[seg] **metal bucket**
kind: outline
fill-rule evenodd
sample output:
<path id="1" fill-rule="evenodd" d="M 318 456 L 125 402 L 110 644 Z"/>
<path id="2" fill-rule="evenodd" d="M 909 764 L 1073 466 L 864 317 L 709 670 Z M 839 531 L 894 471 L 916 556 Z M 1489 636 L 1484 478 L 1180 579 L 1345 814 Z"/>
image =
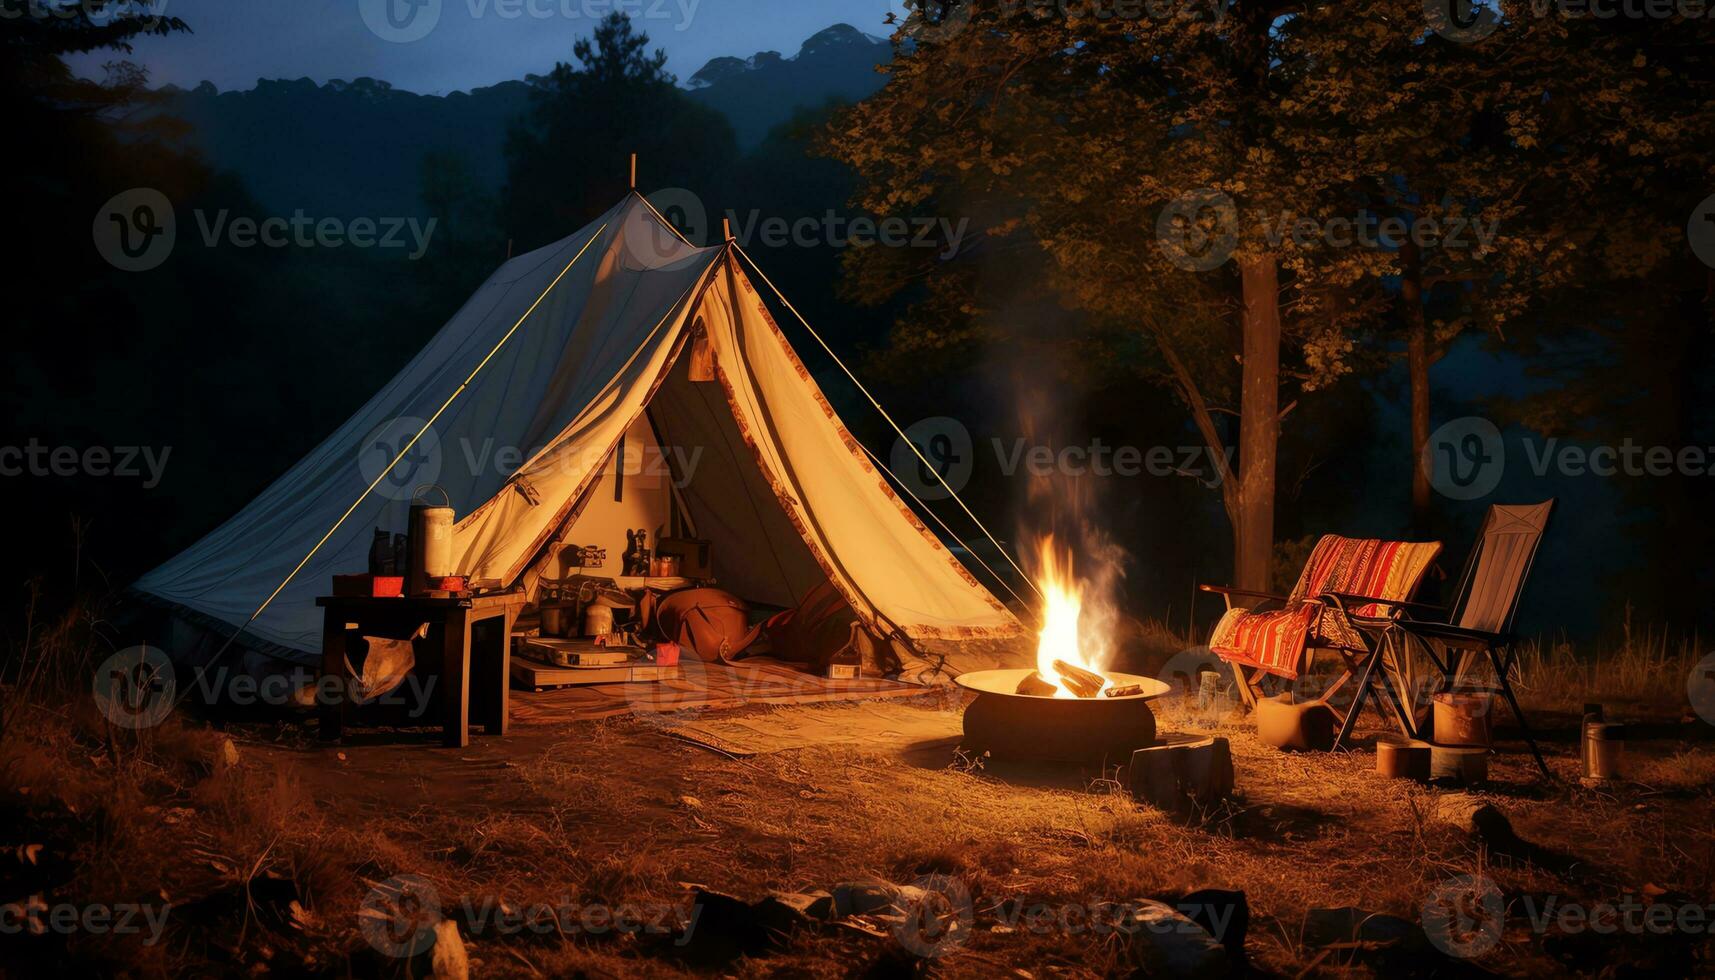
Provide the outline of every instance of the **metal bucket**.
<path id="1" fill-rule="evenodd" d="M 1433 698 L 1434 742 L 1444 746 L 1493 746 L 1492 719 L 1494 704 L 1494 693 L 1487 689 L 1471 687 L 1435 694 Z"/>
<path id="2" fill-rule="evenodd" d="M 409 537 L 412 560 L 408 574 L 414 583 L 420 581 L 454 574 L 452 553 L 454 512 L 445 490 L 435 485 L 421 485 L 414 491 L 409 513 Z M 437 491 L 443 497 L 444 505 L 434 506 L 422 501 L 421 494 L 426 490 Z"/>

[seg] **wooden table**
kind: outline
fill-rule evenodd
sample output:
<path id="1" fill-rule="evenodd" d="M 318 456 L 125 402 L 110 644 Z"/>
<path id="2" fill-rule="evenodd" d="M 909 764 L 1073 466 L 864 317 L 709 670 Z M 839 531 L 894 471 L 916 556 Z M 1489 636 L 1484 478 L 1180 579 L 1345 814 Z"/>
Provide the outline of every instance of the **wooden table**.
<path id="1" fill-rule="evenodd" d="M 346 651 L 350 632 L 408 629 L 428 623 L 428 647 L 442 651 L 438 672 L 444 745 L 451 747 L 468 746 L 470 724 L 481 724 L 490 735 L 504 735 L 508 727 L 510 674 L 510 633 L 527 596 L 521 591 L 458 598 L 414 597 L 322 596 L 315 601 L 324 609 L 322 666 L 323 690 L 332 692 L 320 698 L 321 735 L 328 740 L 339 740 L 355 706 L 348 699 L 351 675 Z M 472 628 L 481 622 L 498 620 L 499 633 L 473 651 Z M 337 678 L 337 686 L 326 678 Z"/>

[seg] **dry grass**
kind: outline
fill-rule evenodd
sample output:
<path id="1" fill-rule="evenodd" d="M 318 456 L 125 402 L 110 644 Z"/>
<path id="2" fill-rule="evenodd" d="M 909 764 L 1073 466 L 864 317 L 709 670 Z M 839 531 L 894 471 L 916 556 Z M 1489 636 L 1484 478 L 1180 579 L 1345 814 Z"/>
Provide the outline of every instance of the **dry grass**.
<path id="1" fill-rule="evenodd" d="M 1515 928 L 1475 965 L 1511 975 L 1620 968 L 1658 953 L 1622 938 L 1570 956 L 1554 939 L 1517 930 L 1521 903 L 1546 895 L 1592 903 L 1649 885 L 1708 904 L 1715 895 L 1715 743 L 1685 740 L 1640 748 L 1629 761 L 1637 786 L 1608 794 L 1579 789 L 1571 744 L 1550 741 L 1556 784 L 1542 784 L 1515 743 L 1496 759 L 1486 796 L 1533 846 L 1495 851 L 1435 825 L 1429 817 L 1440 790 L 1377 778 L 1368 754 L 1288 755 L 1266 748 L 1222 711 L 1164 702 L 1163 728 L 1217 730 L 1231 741 L 1239 774 L 1237 799 L 1191 827 L 1133 803 L 1107 773 L 1070 774 L 950 767 L 944 757 L 828 746 L 733 760 L 678 743 L 651 726 L 626 720 L 527 730 L 455 751 L 397 739 L 328 749 L 298 725 L 237 726 L 225 734 L 179 720 L 142 733 L 111 729 L 89 705 L 87 672 L 100 618 L 83 615 L 35 631 L 25 673 L 7 675 L 8 722 L 0 737 L 0 821 L 45 849 L 36 869 L 12 869 L 0 881 L 75 902 L 159 902 L 173 905 L 164 943 L 74 935 L 30 948 L 43 971 L 398 975 L 414 966 L 373 953 L 359 933 L 357 910 L 374 883 L 410 873 L 431 882 L 451 915 L 468 902 L 634 904 L 689 915 L 688 881 L 751 897 L 871 877 L 905 883 L 933 873 L 958 878 L 974 896 L 976 930 L 932 971 L 945 976 L 1101 976 L 1132 969 L 1131 940 L 1065 928 L 1007 927 L 1017 908 L 1078 909 L 1141 897 L 1172 899 L 1202 887 L 1244 889 L 1251 908 L 1248 956 L 1264 972 L 1448 970 L 1447 960 L 1396 963 L 1348 949 L 1322 955 L 1304 940 L 1306 909 L 1350 905 L 1416 920 L 1425 897 L 1449 876 L 1481 872 L 1497 882 L 1513 910 Z M 465 922 L 471 953 L 482 975 L 651 976 L 684 972 L 827 977 L 918 968 L 898 943 L 845 930 L 798 934 L 762 957 L 708 960 L 650 937 L 477 933 Z M 1679 717 L 1690 651 L 1652 638 L 1601 654 L 1591 670 L 1562 648 L 1534 648 L 1525 660 L 1527 706 L 1561 711 L 1590 699 L 1624 705 L 1641 720 Z M 238 746 L 238 765 L 223 763 L 226 737 Z"/>
<path id="2" fill-rule="evenodd" d="M 1651 627 L 1635 628 L 1628 613 L 1622 624 L 1622 638 L 1616 645 L 1580 650 L 1567 643 L 1548 643 L 1537 639 L 1519 646 L 1520 698 L 1539 710 L 1576 711 L 1585 702 L 1614 702 L 1659 710 L 1674 705 L 1685 705 L 1688 680 L 1695 665 L 1708 651 L 1701 647 L 1696 637 L 1677 637 Z"/>

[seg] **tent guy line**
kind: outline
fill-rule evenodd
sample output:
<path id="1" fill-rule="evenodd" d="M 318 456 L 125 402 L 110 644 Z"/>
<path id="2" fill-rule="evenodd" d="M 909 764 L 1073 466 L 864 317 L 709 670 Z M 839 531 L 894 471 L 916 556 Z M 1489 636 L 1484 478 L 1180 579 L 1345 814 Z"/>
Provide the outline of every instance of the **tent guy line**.
<path id="1" fill-rule="evenodd" d="M 392 474 L 435 439 L 453 446 L 476 436 L 538 447 L 509 473 L 450 471 L 449 495 L 465 515 L 452 526 L 454 563 L 468 579 L 507 582 L 511 590 L 560 573 L 556 529 L 577 521 L 579 545 L 618 549 L 621 532 L 672 524 L 670 498 L 652 484 L 586 512 L 604 458 L 623 437 L 653 447 L 664 423 L 687 445 L 749 448 L 700 470 L 694 495 L 672 494 L 706 529 L 714 576 L 743 601 L 786 608 L 826 581 L 877 635 L 907 637 L 924 672 L 942 652 L 981 657 L 988 651 L 966 644 L 1023 636 L 1017 611 L 1025 593 L 990 555 L 962 554 L 976 538 L 898 487 L 899 475 L 858 446 L 818 390 L 768 310 L 810 329 L 772 283 L 756 285 L 732 241 L 703 248 L 683 240 L 641 195 L 632 194 L 586 228 L 498 270 L 379 395 L 228 522 L 139 581 L 136 591 L 165 602 L 183 658 L 202 667 L 235 654 L 310 663 L 326 645 L 326 614 L 318 607 L 321 569 L 360 568 L 367 555 L 347 528 L 365 515 L 384 489 L 370 463 Z M 355 474 L 344 455 L 324 448 L 353 446 L 383 418 L 411 420 Z M 710 364 L 682 356 L 694 337 Z M 541 444 L 543 426 L 559 432 Z M 505 493 L 512 483 L 535 492 Z"/>
<path id="2" fill-rule="evenodd" d="M 911 449 L 919 461 L 926 467 L 986 538 L 1041 598 L 1045 597 L 1008 551 L 989 531 L 909 438 L 886 410 L 753 260 L 728 233 L 727 246 L 742 256 L 776 296 L 805 328 L 888 424 Z M 901 488 L 962 548 L 1010 594 L 1021 603 L 1028 604 L 1005 580 L 989 566 L 924 502 L 911 492 L 900 479 L 875 453 L 858 441 L 865 454 L 896 484 Z M 685 244 L 692 244 L 647 198 L 635 190 L 635 155 L 632 160 L 633 172 L 633 191 L 651 212 Z"/>
<path id="3" fill-rule="evenodd" d="M 935 478 L 990 543 L 994 546 L 1039 598 L 1046 599 L 1029 574 L 1024 571 L 1006 548 L 1002 545 L 952 487 L 946 483 L 939 470 L 925 457 L 917 446 L 821 336 L 794 307 L 750 256 L 735 241 L 729 246 L 742 257 L 782 303 L 804 327 L 906 445 L 910 447 L 917 459 Z M 897 476 L 889 472 L 896 481 Z"/>
<path id="4" fill-rule="evenodd" d="M 377 475 L 357 498 L 270 594 L 231 635 L 203 669 L 219 660 L 250 624 L 256 620 L 381 482 L 398 464 L 504 346 L 547 296 L 608 227 L 604 222 L 591 236 L 564 267 L 436 411 Z"/>
<path id="5" fill-rule="evenodd" d="M 949 526 L 895 474 L 891 471 L 875 453 L 860 442 L 858 444 L 878 468 L 883 472 L 915 503 L 985 571 L 1021 604 L 1028 606 L 1027 602 L 1019 595 L 1001 575 L 990 566 Z"/>

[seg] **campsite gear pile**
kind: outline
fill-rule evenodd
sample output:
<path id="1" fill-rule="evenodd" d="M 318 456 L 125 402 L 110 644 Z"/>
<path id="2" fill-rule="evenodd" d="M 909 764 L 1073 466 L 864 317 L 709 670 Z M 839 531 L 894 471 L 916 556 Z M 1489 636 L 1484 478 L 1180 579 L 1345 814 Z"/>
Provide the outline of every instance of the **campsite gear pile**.
<path id="1" fill-rule="evenodd" d="M 660 598 L 648 592 L 640 609 L 643 627 L 702 661 L 729 662 L 738 658 L 762 632 L 763 624 L 750 625 L 749 606 L 736 596 L 716 588 L 690 588 L 668 593 Z"/>
<path id="2" fill-rule="evenodd" d="M 897 675 L 903 667 L 891 644 L 872 636 L 845 598 L 827 582 L 808 592 L 798 605 L 770 617 L 763 625 L 772 658 L 805 664 L 810 672 L 835 680 L 855 679 L 866 674 L 879 677 Z"/>

